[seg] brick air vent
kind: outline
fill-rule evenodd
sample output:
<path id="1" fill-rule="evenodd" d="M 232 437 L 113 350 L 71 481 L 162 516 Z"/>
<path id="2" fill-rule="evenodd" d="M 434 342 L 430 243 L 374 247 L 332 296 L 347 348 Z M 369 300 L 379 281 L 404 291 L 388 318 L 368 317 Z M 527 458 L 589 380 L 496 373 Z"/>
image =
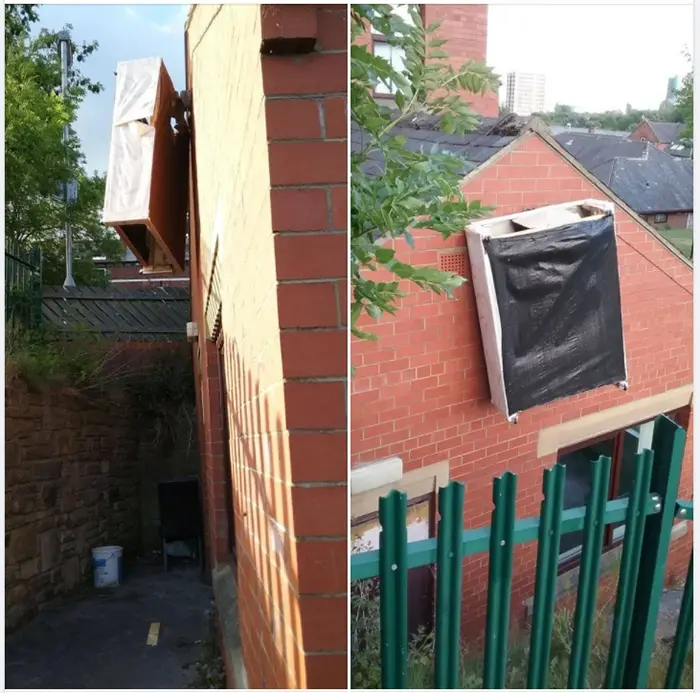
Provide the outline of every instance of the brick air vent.
<path id="1" fill-rule="evenodd" d="M 439 269 L 442 271 L 452 272 L 464 277 L 466 276 L 466 252 L 462 251 L 455 253 L 441 253 L 439 257 Z"/>

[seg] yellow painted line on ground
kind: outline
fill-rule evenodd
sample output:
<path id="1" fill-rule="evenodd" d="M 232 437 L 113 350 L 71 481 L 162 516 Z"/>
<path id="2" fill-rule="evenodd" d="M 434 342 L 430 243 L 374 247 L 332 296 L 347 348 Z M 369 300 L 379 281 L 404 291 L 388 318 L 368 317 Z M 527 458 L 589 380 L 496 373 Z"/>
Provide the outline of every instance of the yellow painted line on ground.
<path id="1" fill-rule="evenodd" d="M 160 624 L 159 622 L 151 623 L 146 643 L 149 646 L 153 647 L 157 646 L 159 636 Z"/>

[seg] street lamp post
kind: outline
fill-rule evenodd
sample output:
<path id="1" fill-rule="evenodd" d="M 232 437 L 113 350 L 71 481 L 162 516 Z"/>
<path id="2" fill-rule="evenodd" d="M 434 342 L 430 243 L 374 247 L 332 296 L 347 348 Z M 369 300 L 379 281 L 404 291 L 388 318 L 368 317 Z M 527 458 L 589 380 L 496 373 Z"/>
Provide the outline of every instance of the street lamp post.
<path id="1" fill-rule="evenodd" d="M 68 205 L 69 207 L 69 185 L 67 181 L 64 185 L 65 221 L 65 231 L 66 247 L 65 251 L 66 271 L 66 275 L 63 286 L 66 289 L 76 287 L 72 272 L 72 231 L 70 223 Z M 68 70 L 72 62 L 72 52 L 70 35 L 68 31 L 64 30 L 58 33 L 58 40 L 60 49 L 61 61 L 61 93 L 64 99 L 66 98 L 68 86 Z M 69 126 L 64 124 L 63 137 L 64 142 L 67 146 L 69 138 Z"/>

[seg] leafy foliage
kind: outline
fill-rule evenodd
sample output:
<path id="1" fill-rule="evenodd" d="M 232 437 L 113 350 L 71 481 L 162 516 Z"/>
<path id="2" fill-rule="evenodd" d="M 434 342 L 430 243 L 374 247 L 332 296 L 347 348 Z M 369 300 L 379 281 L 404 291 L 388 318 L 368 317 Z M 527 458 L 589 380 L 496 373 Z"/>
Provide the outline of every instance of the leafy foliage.
<path id="1" fill-rule="evenodd" d="M 381 643 L 379 623 L 380 604 L 376 579 L 353 583 L 351 603 L 351 688 L 381 689 Z M 548 688 L 563 690 L 567 688 L 569 663 L 571 655 L 575 622 L 573 608 L 561 608 L 555 611 L 548 669 Z M 603 688 L 610 648 L 611 625 L 614 607 L 612 600 L 601 600 L 596 610 L 593 626 L 587 688 Z M 434 687 L 435 631 L 422 629 L 410 639 L 407 660 L 407 689 L 430 689 Z M 530 642 L 528 632 L 513 633 L 509 644 L 506 689 L 526 689 Z M 483 653 L 462 648 L 459 658 L 459 689 L 483 689 Z M 649 689 L 663 688 L 672 648 L 664 641 L 657 641 L 652 654 L 649 679 Z M 691 646 L 682 675 L 681 688 L 693 689 L 693 652 Z"/>
<path id="2" fill-rule="evenodd" d="M 693 138 L 693 95 L 694 73 L 692 69 L 682 80 L 680 88 L 676 94 L 676 109 L 681 121 L 685 124 L 685 128 L 681 135 L 687 141 L 692 142 Z M 690 55 L 686 54 L 686 58 L 692 65 L 692 60 Z"/>
<path id="3" fill-rule="evenodd" d="M 405 139 L 392 133 L 393 128 L 404 120 L 422 113 L 434 117 L 443 132 L 463 133 L 475 128 L 479 121 L 465 99 L 465 93 L 482 94 L 498 88 L 499 78 L 482 64 L 470 60 L 455 70 L 442 46 L 447 42 L 435 36 L 439 21 L 424 29 L 419 5 L 405 5 L 405 13 L 397 13 L 392 5 L 351 5 L 351 118 L 362 132 L 363 148 L 351 155 L 351 272 L 353 293 L 351 315 L 351 331 L 356 337 L 374 340 L 377 336 L 357 327 L 363 313 L 375 318 L 396 312 L 401 280 L 410 281 L 422 288 L 449 295 L 466 280 L 451 272 L 444 272 L 432 267 L 417 267 L 399 260 L 390 244 L 393 239 L 403 238 L 413 247 L 412 229 L 432 229 L 446 239 L 463 230 L 468 221 L 486 212 L 479 202 L 464 200 L 459 187 L 466 162 L 457 156 L 439 151 L 411 152 L 404 147 Z M 360 39 L 369 28 L 384 35 L 389 44 L 405 50 L 403 66 L 398 68 L 382 57 L 373 55 Z M 393 106 L 381 105 L 373 96 L 378 83 L 396 89 Z M 370 274 L 381 269 L 388 270 L 393 276 L 391 281 L 376 281 Z M 380 171 L 373 162 L 378 154 L 384 162 Z"/>
<path id="4" fill-rule="evenodd" d="M 195 406 L 196 395 L 191 355 L 188 349 L 134 349 L 122 343 L 100 339 L 81 329 L 66 333 L 45 326 L 29 330 L 20 326 L 9 324 L 5 334 L 6 371 L 9 378 L 17 377 L 35 391 L 65 388 L 85 396 L 120 391 L 128 396 L 143 425 L 152 435 L 150 442 L 163 451 L 168 451 L 177 441 L 188 440 L 190 445 L 194 438 Z"/>
<path id="5" fill-rule="evenodd" d="M 100 255 L 116 259 L 123 248 L 115 233 L 101 224 L 100 216 L 104 192 L 104 176 L 97 173 L 88 174 L 85 169 L 85 159 L 73 127 L 79 106 L 90 93 L 100 93 L 104 87 L 81 74 L 80 65 L 99 47 L 96 42 L 72 46 L 74 61 L 70 71 L 66 99 L 60 95 L 61 65 L 56 32 L 42 29 L 34 36 L 31 31 L 38 18 L 35 5 L 5 5 L 5 132 L 6 192 L 5 225 L 7 238 L 24 244 L 41 246 L 44 259 L 45 283 L 61 283 L 64 277 L 64 227 L 67 211 L 59 195 L 64 182 L 77 179 L 79 188 L 78 202 L 68 207 L 68 219 L 73 227 L 74 249 L 74 276 L 78 284 L 94 284 L 101 280 L 93 266 L 92 257 Z M 69 125 L 69 142 L 63 142 L 63 129 Z"/>
<path id="6" fill-rule="evenodd" d="M 670 122 L 683 122 L 683 116 L 678 107 L 666 105 L 657 110 L 641 110 L 628 107 L 625 112 L 619 111 L 608 111 L 600 113 L 588 112 L 576 112 L 572 106 L 557 103 L 553 112 L 546 112 L 537 114 L 543 121 L 550 125 L 571 125 L 572 127 L 583 128 L 607 129 L 621 131 L 632 131 L 644 117 L 649 121 Z"/>
<path id="7" fill-rule="evenodd" d="M 80 389 L 90 385 L 94 380 L 107 350 L 105 343 L 97 345 L 82 334 L 75 334 L 69 348 L 58 341 L 60 335 L 50 328 L 43 326 L 39 329 L 28 330 L 18 325 L 7 325 L 5 336 L 6 371 L 9 377 L 16 376 L 25 382 L 32 390 L 40 391 L 48 387 L 65 386 L 76 389 Z"/>

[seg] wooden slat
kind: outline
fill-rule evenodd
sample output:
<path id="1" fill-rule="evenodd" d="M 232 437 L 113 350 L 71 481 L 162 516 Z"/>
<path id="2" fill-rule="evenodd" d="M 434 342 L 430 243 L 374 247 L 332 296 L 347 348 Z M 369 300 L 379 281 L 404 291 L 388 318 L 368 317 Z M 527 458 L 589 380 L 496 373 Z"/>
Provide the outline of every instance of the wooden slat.
<path id="1" fill-rule="evenodd" d="M 58 329 L 65 331 L 76 329 L 107 338 L 118 338 L 122 335 L 127 339 L 156 340 L 165 338 L 169 335 L 173 338 L 185 338 L 185 325 L 190 315 L 189 291 L 180 287 L 134 290 L 101 289 L 94 287 L 81 287 L 69 290 L 57 287 L 46 287 L 43 292 L 43 303 L 42 312 L 45 320 Z"/>

